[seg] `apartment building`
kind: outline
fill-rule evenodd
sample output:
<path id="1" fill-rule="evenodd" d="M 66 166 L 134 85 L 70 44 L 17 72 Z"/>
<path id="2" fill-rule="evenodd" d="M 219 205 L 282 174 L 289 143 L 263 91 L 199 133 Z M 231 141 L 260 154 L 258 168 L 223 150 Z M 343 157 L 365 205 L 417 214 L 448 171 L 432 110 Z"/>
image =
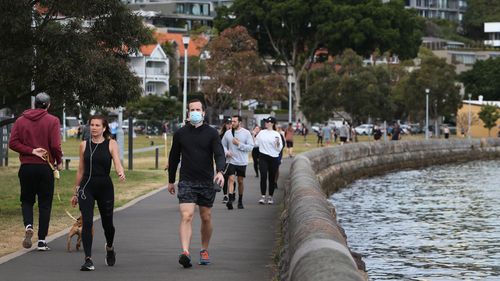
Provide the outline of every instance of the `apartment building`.
<path id="1" fill-rule="evenodd" d="M 463 15 L 467 7 L 466 0 L 405 0 L 405 8 L 412 8 L 417 10 L 420 16 L 427 18 L 431 18 L 444 19 L 451 20 L 457 22 L 461 22 L 463 19 Z M 392 1 L 390 0 L 381 0 L 385 3 Z"/>
<path id="2" fill-rule="evenodd" d="M 496 47 L 496 48 L 500 47 L 500 22 L 488 22 L 484 23 L 484 31 L 487 35 L 489 40 L 485 40 L 484 43 L 485 46 Z"/>
<path id="3" fill-rule="evenodd" d="M 168 32 L 186 32 L 186 27 L 189 30 L 198 26 L 212 26 L 216 14 L 215 9 L 220 6 L 230 6 L 233 0 L 121 0 L 125 3 L 132 9 L 136 11 L 145 18 L 147 22 L 157 27 L 161 27 L 168 28 Z"/>

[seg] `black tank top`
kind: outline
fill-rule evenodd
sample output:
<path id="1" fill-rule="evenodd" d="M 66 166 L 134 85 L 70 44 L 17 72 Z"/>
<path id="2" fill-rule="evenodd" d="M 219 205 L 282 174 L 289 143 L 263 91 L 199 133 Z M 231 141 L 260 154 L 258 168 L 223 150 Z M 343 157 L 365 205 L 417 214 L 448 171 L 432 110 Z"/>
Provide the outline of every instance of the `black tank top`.
<path id="1" fill-rule="evenodd" d="M 98 144 L 94 143 L 90 140 L 87 141 L 86 147 L 84 153 L 84 177 L 89 177 L 90 173 L 90 167 L 92 167 L 91 177 L 96 177 L 109 176 L 110 173 L 112 156 L 109 150 L 109 144 L 110 140 L 106 139 L 101 143 Z M 92 163 L 90 162 L 92 157 Z"/>

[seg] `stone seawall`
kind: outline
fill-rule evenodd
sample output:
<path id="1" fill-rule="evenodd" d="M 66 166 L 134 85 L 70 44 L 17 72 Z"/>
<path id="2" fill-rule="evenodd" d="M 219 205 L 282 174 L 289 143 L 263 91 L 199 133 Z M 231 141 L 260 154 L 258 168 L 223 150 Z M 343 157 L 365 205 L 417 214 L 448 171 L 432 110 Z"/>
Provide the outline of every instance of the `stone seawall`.
<path id="1" fill-rule="evenodd" d="M 358 143 L 313 150 L 296 156 L 290 170 L 290 182 L 285 191 L 284 209 L 281 218 L 281 227 L 282 247 L 280 255 L 280 280 L 320 281 L 327 280 L 351 281 L 365 280 L 364 265 L 358 254 L 351 252 L 348 248 L 344 231 L 336 220 L 335 208 L 327 200 L 328 196 L 356 179 L 385 173 L 392 170 L 416 168 L 439 164 L 485 159 L 500 158 L 500 138 L 466 140 L 462 139 L 444 140 L 410 141 Z"/>

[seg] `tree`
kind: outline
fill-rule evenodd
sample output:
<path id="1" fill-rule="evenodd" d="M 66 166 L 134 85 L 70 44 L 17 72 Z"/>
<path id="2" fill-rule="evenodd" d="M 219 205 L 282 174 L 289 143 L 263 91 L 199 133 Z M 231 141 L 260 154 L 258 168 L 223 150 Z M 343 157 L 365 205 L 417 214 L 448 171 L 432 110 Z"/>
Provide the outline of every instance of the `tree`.
<path id="1" fill-rule="evenodd" d="M 178 118 L 182 115 L 182 103 L 175 99 L 171 99 L 164 96 L 150 95 L 143 97 L 136 101 L 129 102 L 126 107 L 127 111 L 127 115 L 133 114 L 135 118 L 156 122 Z"/>
<path id="2" fill-rule="evenodd" d="M 398 86 L 399 90 L 404 92 L 403 97 L 405 109 L 410 116 L 417 120 L 423 120 L 425 113 L 425 106 L 426 94 L 425 89 L 429 89 L 429 108 L 431 117 L 435 119 L 441 116 L 450 116 L 456 112 L 462 102 L 459 92 L 459 88 L 456 84 L 456 78 L 455 67 L 446 63 L 445 59 L 438 58 L 434 56 L 424 56 L 422 60 L 420 67 L 409 74 L 407 78 L 403 79 Z"/>
<path id="3" fill-rule="evenodd" d="M 467 8 L 464 14 L 463 23 L 465 34 L 469 37 L 475 40 L 480 40 L 484 39 L 484 22 L 500 22 L 500 1 L 482 0 L 467 0 Z"/>
<path id="4" fill-rule="evenodd" d="M 470 132 L 469 121 L 471 127 L 475 125 L 479 124 L 479 119 L 477 115 L 478 114 L 472 113 L 470 115 L 470 122 L 469 119 L 469 114 L 464 112 L 463 112 L 457 116 L 456 121 L 457 127 L 460 128 L 463 135 L 471 133 Z"/>
<path id="5" fill-rule="evenodd" d="M 338 54 L 346 48 L 351 48 L 363 55 L 368 55 L 378 47 L 382 52 L 389 51 L 397 54 L 403 58 L 414 57 L 417 53 L 423 26 L 422 22 L 413 11 L 404 9 L 404 5 L 398 1 L 385 4 L 378 0 L 351 1 L 299 0 L 284 0 L 280 1 L 266 0 L 235 0 L 231 8 L 218 10 L 218 16 L 214 22 L 215 26 L 221 30 L 231 26 L 244 25 L 259 42 L 259 49 L 262 56 L 271 56 L 279 62 L 283 62 L 292 72 L 292 76 L 295 80 L 294 98 L 295 102 L 295 110 L 300 107 L 302 90 L 300 80 L 309 67 L 315 52 L 319 47 L 326 46 L 331 54 Z"/>
<path id="6" fill-rule="evenodd" d="M 334 67 L 329 65 L 317 70 L 312 71 L 310 76 L 311 84 L 304 96 L 302 107 L 307 118 L 314 122 L 321 122 L 327 120 L 335 110 L 342 109 L 350 114 L 354 122 L 359 123 L 364 122 L 370 118 L 379 118 L 385 120 L 392 118 L 393 109 L 389 99 L 390 89 L 390 76 L 389 69 L 385 66 L 373 66 L 363 67 L 362 62 L 362 58 L 352 50 L 348 49 L 337 59 L 338 73 L 334 71 Z"/>
<path id="7" fill-rule="evenodd" d="M 471 94 L 475 97 L 482 95 L 485 100 L 500 100 L 500 79 L 498 79 L 498 75 L 500 72 L 500 58 L 492 58 L 483 61 L 479 60 L 474 64 L 472 69 L 460 74 L 459 79 L 464 84 L 466 92 Z"/>
<path id="8" fill-rule="evenodd" d="M 207 104 L 220 112 L 225 108 L 236 102 L 238 106 L 241 106 L 241 101 L 246 99 L 265 96 L 274 97 L 281 92 L 284 86 L 284 82 L 281 78 L 281 85 L 275 83 L 276 77 L 269 76 L 265 65 L 258 55 L 257 50 L 257 42 L 248 33 L 244 27 L 239 26 L 225 30 L 217 37 L 210 41 L 207 48 L 209 52 L 210 56 L 206 61 L 206 73 L 211 79 L 204 84 L 203 87 Z M 270 88 L 265 86 L 266 81 L 277 88 Z M 263 87 L 267 88 L 268 92 L 263 91 Z"/>
<path id="9" fill-rule="evenodd" d="M 308 89 L 304 94 L 300 107 L 307 119 L 311 122 L 322 122 L 330 118 L 334 109 L 341 106 L 339 91 L 341 78 L 335 72 L 331 66 L 325 65 L 324 67 L 310 72 L 310 78 L 311 84 Z"/>
<path id="10" fill-rule="evenodd" d="M 491 136 L 491 129 L 496 126 L 496 122 L 500 117 L 500 113 L 498 107 L 494 105 L 488 104 L 481 106 L 481 110 L 479 113 L 479 118 L 483 121 L 484 125 L 485 126 L 483 127 L 488 129 L 488 136 Z"/>
<path id="11" fill-rule="evenodd" d="M 5 106 L 13 107 L 14 112 L 18 113 L 29 105 L 30 97 L 43 90 L 52 96 L 53 108 L 61 107 L 64 102 L 66 109 L 76 108 L 78 104 L 86 108 L 113 107 L 123 105 L 130 100 L 137 99 L 142 92 L 138 80 L 128 68 L 126 58 L 142 45 L 151 42 L 151 32 L 143 26 L 141 18 L 134 16 L 121 1 L 109 0 L 91 0 L 87 1 L 69 0 L 21 0 L 17 1 L 2 1 L 0 9 L 2 58 L 0 64 L 0 90 Z M 30 81 L 34 82 L 34 89 L 30 88 Z M 10 37 L 14 40 L 2 40 Z"/>

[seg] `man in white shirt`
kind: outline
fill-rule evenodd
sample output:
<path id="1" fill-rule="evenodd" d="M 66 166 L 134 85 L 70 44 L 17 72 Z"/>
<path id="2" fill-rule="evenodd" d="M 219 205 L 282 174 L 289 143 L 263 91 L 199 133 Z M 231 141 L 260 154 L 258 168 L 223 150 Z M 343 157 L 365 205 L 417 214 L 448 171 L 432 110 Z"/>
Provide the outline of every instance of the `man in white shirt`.
<path id="1" fill-rule="evenodd" d="M 233 203 L 235 200 L 235 193 L 234 186 L 235 176 L 237 176 L 239 198 L 238 199 L 238 209 L 243 209 L 244 207 L 242 201 L 244 186 L 243 180 L 246 174 L 246 167 L 248 164 L 248 155 L 252 150 L 254 146 L 253 138 L 250 132 L 241 126 L 242 117 L 238 115 L 234 115 L 232 118 L 232 129 L 227 131 L 224 135 L 221 141 L 225 152 L 227 167 L 226 174 L 228 177 L 228 189 L 229 199 L 226 205 L 229 210 L 233 210 Z"/>

